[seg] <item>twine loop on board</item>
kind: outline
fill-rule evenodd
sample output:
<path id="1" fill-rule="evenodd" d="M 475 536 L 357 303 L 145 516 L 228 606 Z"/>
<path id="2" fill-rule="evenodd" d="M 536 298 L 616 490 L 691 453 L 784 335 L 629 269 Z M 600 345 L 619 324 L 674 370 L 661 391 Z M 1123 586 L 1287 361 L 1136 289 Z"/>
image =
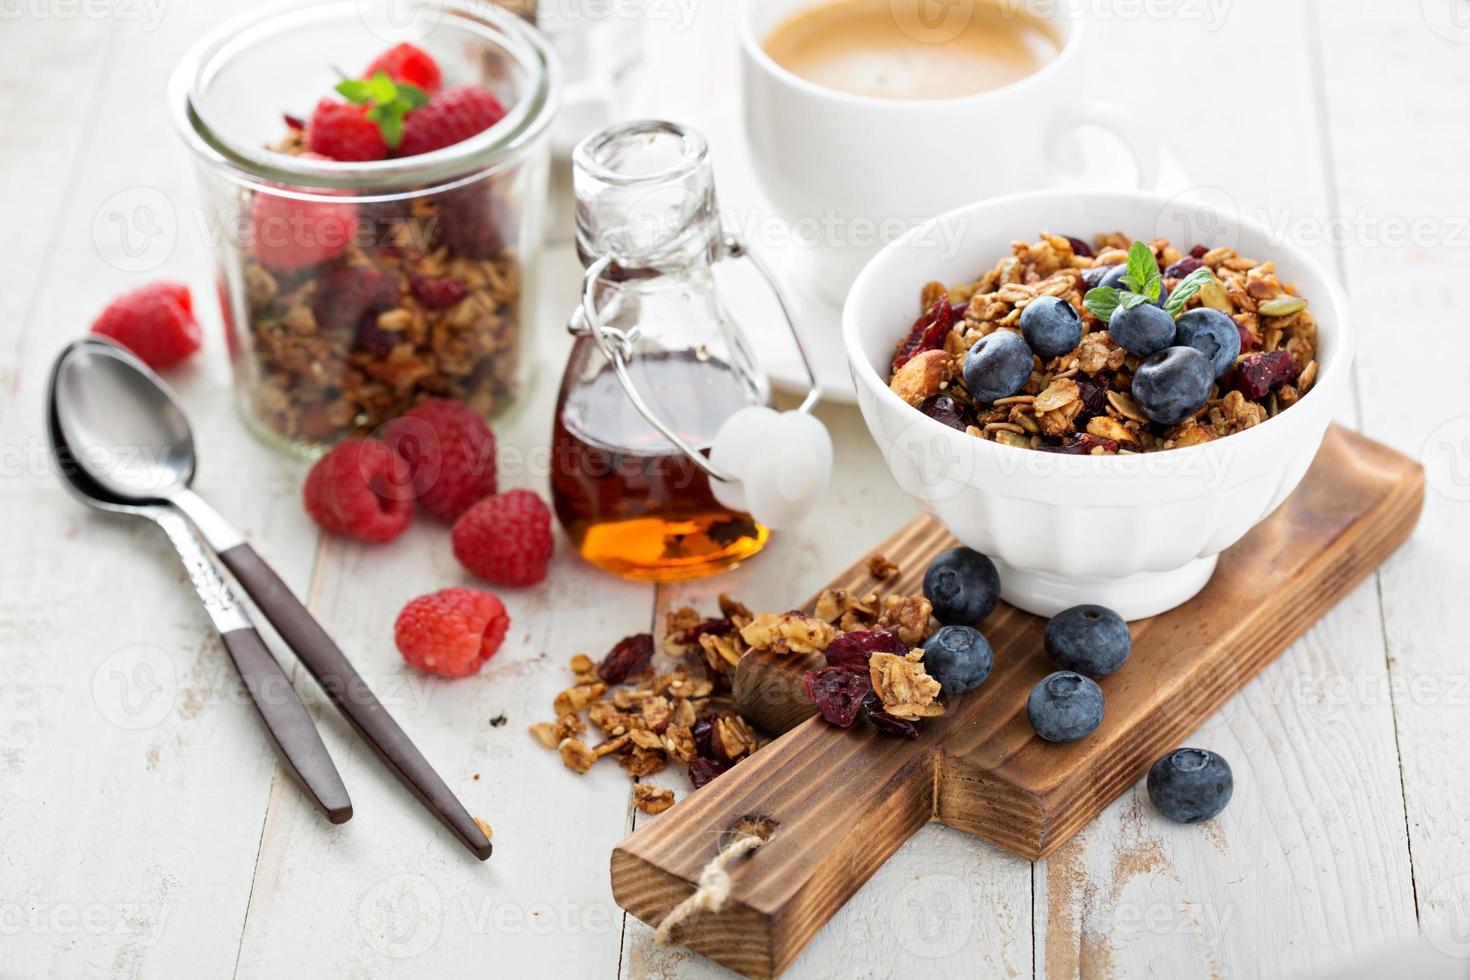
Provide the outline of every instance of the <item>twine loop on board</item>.
<path id="1" fill-rule="evenodd" d="M 658 946 L 665 947 L 673 944 L 673 933 L 677 928 L 702 912 L 721 912 L 729 899 L 732 887 L 731 876 L 725 868 L 737 859 L 758 849 L 767 842 L 774 824 L 736 832 L 729 843 L 717 852 L 699 874 L 696 890 L 672 909 L 658 925 L 654 937 Z"/>

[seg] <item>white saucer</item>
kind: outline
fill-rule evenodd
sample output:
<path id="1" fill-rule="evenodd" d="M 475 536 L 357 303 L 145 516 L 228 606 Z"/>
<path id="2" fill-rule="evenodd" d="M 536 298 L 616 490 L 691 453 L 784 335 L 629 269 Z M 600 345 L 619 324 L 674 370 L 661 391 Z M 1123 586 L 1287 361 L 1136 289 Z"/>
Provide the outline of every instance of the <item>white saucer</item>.
<path id="1" fill-rule="evenodd" d="M 806 344 L 826 399 L 852 404 L 856 397 L 841 344 L 841 309 L 803 286 L 806 246 L 791 242 L 788 227 L 766 200 L 755 181 L 738 113 L 725 113 L 707 125 L 704 133 L 710 142 L 718 191 L 727 224 L 743 239 L 750 250 L 766 262 L 782 282 L 784 297 Z M 748 339 L 777 391 L 805 394 L 808 379 L 772 296 L 749 263 L 723 263 L 717 277 L 724 300 Z M 1100 189 L 1131 189 L 1136 186 L 1135 168 L 1127 151 L 1112 138 L 1078 140 L 1083 160 L 1078 173 L 1058 182 L 1058 187 L 1086 187 Z M 1175 157 L 1166 151 L 1161 162 L 1158 191 L 1169 193 L 1183 191 L 1191 185 Z M 1088 236 L 1103 229 L 1035 229 L 1016 229 L 1016 238 L 1045 231 Z M 976 188 L 976 199 L 1005 193 L 1005 189 Z M 895 324 L 895 340 L 905 324 Z"/>

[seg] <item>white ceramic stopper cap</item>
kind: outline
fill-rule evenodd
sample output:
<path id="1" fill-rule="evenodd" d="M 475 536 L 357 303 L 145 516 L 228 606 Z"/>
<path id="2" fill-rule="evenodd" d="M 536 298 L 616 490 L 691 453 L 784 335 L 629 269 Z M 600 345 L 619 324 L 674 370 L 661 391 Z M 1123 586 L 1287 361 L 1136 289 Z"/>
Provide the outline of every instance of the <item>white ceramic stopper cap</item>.
<path id="1" fill-rule="evenodd" d="M 830 485 L 833 457 L 831 438 L 820 421 L 803 412 L 778 413 L 761 405 L 743 409 L 729 418 L 717 434 L 711 450 L 711 461 L 717 468 L 736 477 L 739 482 L 711 481 L 712 492 L 722 505 L 747 512 L 764 526 L 777 530 L 794 527 L 815 505 Z"/>

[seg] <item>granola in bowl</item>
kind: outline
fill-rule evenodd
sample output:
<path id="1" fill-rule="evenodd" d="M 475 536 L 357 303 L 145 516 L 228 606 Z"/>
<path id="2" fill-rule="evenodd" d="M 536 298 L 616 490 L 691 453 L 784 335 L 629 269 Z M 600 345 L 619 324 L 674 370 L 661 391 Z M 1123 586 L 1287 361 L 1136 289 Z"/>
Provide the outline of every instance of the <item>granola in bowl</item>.
<path id="1" fill-rule="evenodd" d="M 972 282 L 926 284 L 921 295 L 921 315 L 895 348 L 888 386 L 910 405 L 942 423 L 981 439 L 1014 447 L 1083 455 L 1146 453 L 1202 444 L 1255 427 L 1296 404 L 1312 388 L 1317 376 L 1317 322 L 1293 284 L 1279 281 L 1274 263 L 1244 256 L 1229 248 L 1182 250 L 1163 238 L 1146 245 L 1116 233 L 1096 236 L 1092 244 L 1047 232 L 1036 243 L 1013 242 L 1012 252 Z M 1022 324 L 1029 306 L 1036 321 L 1046 312 L 1063 328 L 1048 334 L 1044 323 Z M 1220 336 L 1221 323 L 1233 328 L 1239 339 Z"/>

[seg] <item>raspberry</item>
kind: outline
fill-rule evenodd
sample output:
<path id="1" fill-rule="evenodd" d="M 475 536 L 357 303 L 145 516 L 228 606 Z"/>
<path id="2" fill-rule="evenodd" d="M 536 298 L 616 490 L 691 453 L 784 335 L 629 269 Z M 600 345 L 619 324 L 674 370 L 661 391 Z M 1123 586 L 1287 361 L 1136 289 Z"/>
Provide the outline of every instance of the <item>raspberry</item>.
<path id="1" fill-rule="evenodd" d="M 539 497 L 527 490 L 514 490 L 484 499 L 464 513 L 454 525 L 452 539 L 454 554 L 466 569 L 486 580 L 510 586 L 530 585 L 543 580 L 553 547 L 549 510 Z"/>
<path id="2" fill-rule="evenodd" d="M 505 116 L 505 109 L 492 92 L 478 85 L 461 85 L 446 89 L 433 97 L 427 105 L 409 112 L 405 118 L 403 139 L 397 151 L 399 156 L 411 156 L 430 152 L 459 143 L 491 127 Z"/>
<path id="3" fill-rule="evenodd" d="M 291 271 L 320 263 L 341 254 L 353 242 L 359 212 L 353 200 L 300 200 L 261 190 L 254 193 L 250 208 L 250 250 L 267 268 L 277 271 Z M 318 194 L 326 192 L 292 188 L 282 188 L 287 191 Z"/>
<path id="4" fill-rule="evenodd" d="M 442 86 L 442 75 L 437 62 L 423 50 L 409 43 L 399 43 L 378 56 L 363 73 L 363 78 L 371 78 L 379 71 L 385 72 L 396 82 L 408 83 L 423 89 L 426 94 L 432 96 L 439 92 Z"/>
<path id="5" fill-rule="evenodd" d="M 373 265 L 335 266 L 320 278 L 320 284 L 312 303 L 314 317 L 320 329 L 331 331 L 344 331 L 355 328 L 364 314 L 395 306 L 400 296 L 396 277 Z"/>
<path id="6" fill-rule="evenodd" d="M 502 249 L 503 239 L 500 230 L 504 209 L 486 183 L 479 182 L 444 193 L 439 211 L 440 227 L 444 241 L 454 255 L 467 258 L 484 259 L 492 258 Z"/>
<path id="7" fill-rule="evenodd" d="M 91 332 L 110 338 L 130 350 L 151 368 L 162 369 L 178 363 L 199 349 L 201 342 L 201 330 L 193 313 L 190 293 L 185 285 L 169 282 L 158 282 L 127 292 L 113 300 L 92 324 Z"/>
<path id="8" fill-rule="evenodd" d="M 377 123 L 367 118 L 363 107 L 328 99 L 321 99 L 312 115 L 308 130 L 308 138 L 311 151 L 337 161 L 372 161 L 384 159 L 389 150 Z"/>
<path id="9" fill-rule="evenodd" d="M 463 403 L 442 399 L 428 399 L 389 423 L 384 430 L 384 440 L 407 464 L 415 492 L 425 509 L 444 520 L 453 522 L 478 501 L 496 492 L 497 478 L 494 435 L 484 419 Z"/>
<path id="10" fill-rule="evenodd" d="M 417 598 L 405 605 L 396 619 L 394 631 L 396 645 L 406 661 L 418 670 L 453 678 L 472 676 L 500 648 L 509 627 L 509 617 L 501 601 L 493 594 L 457 586 Z"/>
<path id="11" fill-rule="evenodd" d="M 396 538 L 409 526 L 413 509 L 408 468 L 401 458 L 384 444 L 375 440 L 355 439 L 340 443 L 319 460 L 310 471 L 303 487 L 303 501 L 308 514 L 327 531 L 370 541 L 384 542 Z"/>

